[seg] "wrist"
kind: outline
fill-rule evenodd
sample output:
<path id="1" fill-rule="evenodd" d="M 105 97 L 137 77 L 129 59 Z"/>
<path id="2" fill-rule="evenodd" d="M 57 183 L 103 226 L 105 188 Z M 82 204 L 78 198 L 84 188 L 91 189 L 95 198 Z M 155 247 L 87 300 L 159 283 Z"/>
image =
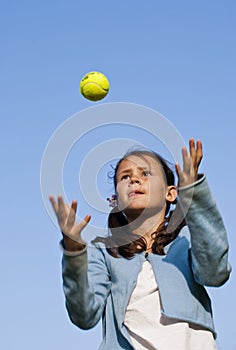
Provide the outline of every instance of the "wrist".
<path id="1" fill-rule="evenodd" d="M 86 246 L 86 243 L 81 240 L 81 242 L 75 241 L 64 234 L 63 235 L 62 245 L 65 250 L 71 252 L 75 252 L 83 250 Z"/>

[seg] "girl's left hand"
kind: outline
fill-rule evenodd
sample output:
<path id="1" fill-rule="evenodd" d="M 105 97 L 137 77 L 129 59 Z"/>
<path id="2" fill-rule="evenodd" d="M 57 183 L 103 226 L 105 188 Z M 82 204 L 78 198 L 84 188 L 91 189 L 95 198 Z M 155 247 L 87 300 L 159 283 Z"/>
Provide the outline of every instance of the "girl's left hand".
<path id="1" fill-rule="evenodd" d="M 196 143 L 192 137 L 189 141 L 189 153 L 185 147 L 182 148 L 183 164 L 183 171 L 180 167 L 178 163 L 175 164 L 176 171 L 178 176 L 178 187 L 181 187 L 189 185 L 196 181 L 198 178 L 198 170 L 201 160 L 203 156 L 202 149 L 202 143 L 199 139 Z"/>

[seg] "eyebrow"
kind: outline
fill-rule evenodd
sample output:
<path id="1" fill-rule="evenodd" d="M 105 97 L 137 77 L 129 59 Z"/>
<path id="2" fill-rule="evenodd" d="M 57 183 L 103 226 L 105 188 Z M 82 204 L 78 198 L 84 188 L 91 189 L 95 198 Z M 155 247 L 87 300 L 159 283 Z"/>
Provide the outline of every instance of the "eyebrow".
<path id="1" fill-rule="evenodd" d="M 119 172 L 118 170 L 117 175 L 118 177 L 120 174 L 127 173 L 133 170 L 131 169 L 133 168 L 129 168 L 125 169 Z M 138 167 L 136 168 L 140 171 L 146 170 L 150 170 L 150 167 L 145 166 L 143 167 Z"/>

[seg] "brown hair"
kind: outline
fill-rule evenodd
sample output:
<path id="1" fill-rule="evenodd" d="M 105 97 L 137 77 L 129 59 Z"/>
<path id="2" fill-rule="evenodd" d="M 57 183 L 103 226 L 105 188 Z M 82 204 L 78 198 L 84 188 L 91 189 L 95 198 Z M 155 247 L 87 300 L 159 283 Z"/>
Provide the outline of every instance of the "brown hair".
<path id="1" fill-rule="evenodd" d="M 122 211 L 119 211 L 117 206 L 110 211 L 108 218 L 108 225 L 110 233 L 108 237 L 97 237 L 91 243 L 99 242 L 103 242 L 105 245 L 108 252 L 114 257 L 124 257 L 130 259 L 137 253 L 146 251 L 146 240 L 141 236 L 134 234 L 129 231 L 128 220 Z M 173 230 L 167 230 L 168 224 L 173 213 L 170 209 L 171 202 L 167 202 L 164 221 L 160 225 L 155 232 L 152 233 L 153 242 L 152 247 L 152 251 L 154 254 L 165 255 L 164 247 L 173 241 L 178 235 L 182 227 L 186 225 L 184 217 L 178 226 L 173 228 Z M 162 167 L 166 180 L 168 186 L 175 185 L 175 177 L 173 172 L 165 159 L 157 153 L 149 150 L 134 150 L 126 153 L 118 162 L 114 170 L 113 179 L 115 190 L 117 185 L 117 172 L 122 161 L 131 156 L 136 156 L 140 157 L 149 156 L 156 160 Z"/>

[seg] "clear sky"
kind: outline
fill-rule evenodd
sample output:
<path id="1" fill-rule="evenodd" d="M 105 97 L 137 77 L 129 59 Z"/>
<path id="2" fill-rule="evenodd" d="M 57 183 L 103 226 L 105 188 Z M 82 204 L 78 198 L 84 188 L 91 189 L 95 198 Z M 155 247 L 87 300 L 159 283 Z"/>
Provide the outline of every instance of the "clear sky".
<path id="1" fill-rule="evenodd" d="M 1 52 L 0 56 L 1 138 L 1 249 L 0 347 L 5 350 L 74 349 L 97 349 L 101 338 L 101 324 L 90 331 L 81 331 L 71 324 L 65 311 L 61 275 L 61 252 L 59 248 L 60 233 L 47 213 L 40 188 L 40 171 L 43 154 L 51 136 L 68 118 L 88 108 L 106 103 L 123 102 L 141 105 L 159 112 L 169 120 L 179 132 L 186 143 L 191 136 L 202 139 L 204 147 L 204 157 L 201 168 L 206 175 L 225 222 L 230 245 L 230 259 L 233 269 L 236 263 L 235 250 L 235 175 L 236 167 L 234 157 L 236 146 L 235 132 L 236 30 L 235 21 L 236 5 L 233 0 L 165 1 L 154 0 L 146 1 L 81 1 L 10 0 L 1 3 L 0 26 Z M 136 133 L 125 125 L 113 126 L 107 131 L 96 129 L 98 121 L 95 116 L 94 127 L 68 155 L 65 165 L 65 188 L 69 198 L 77 198 L 78 173 L 84 150 L 88 152 L 104 141 L 126 137 L 151 146 L 150 135 Z M 235 329 L 235 270 L 224 287 L 207 289 L 212 297 L 217 334 L 219 350 L 236 350 Z M 108 96 L 102 101 L 95 103 L 86 100 L 79 94 L 79 81 L 86 72 L 95 70 L 102 71 L 109 78 L 111 86 Z M 102 184 L 103 168 L 98 175 L 100 193 L 106 196 L 110 189 L 106 189 L 107 178 Z M 81 217 L 88 213 L 85 205 L 80 206 Z M 77 133 L 85 122 L 82 114 Z M 147 117 L 147 130 L 153 129 Z M 91 221 L 96 225 L 96 216 Z"/>

